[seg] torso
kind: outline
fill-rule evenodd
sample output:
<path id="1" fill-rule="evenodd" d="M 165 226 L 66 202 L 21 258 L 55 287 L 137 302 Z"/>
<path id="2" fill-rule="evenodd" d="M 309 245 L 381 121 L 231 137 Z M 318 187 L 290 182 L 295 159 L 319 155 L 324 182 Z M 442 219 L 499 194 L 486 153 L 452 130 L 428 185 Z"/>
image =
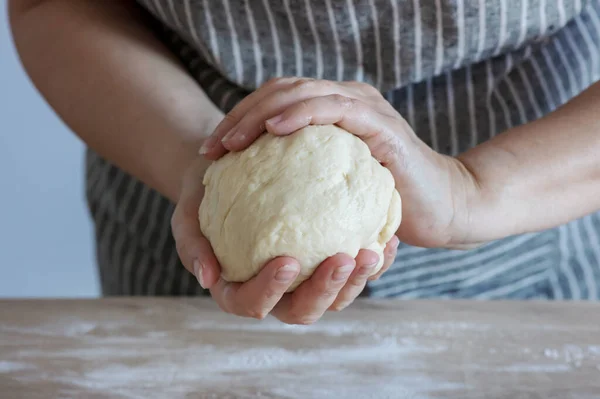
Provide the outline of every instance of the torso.
<path id="1" fill-rule="evenodd" d="M 214 102 L 225 112 L 270 77 L 299 75 L 334 80 L 363 80 L 380 89 L 425 142 L 441 153 L 455 155 L 511 127 L 537 118 L 556 108 L 597 80 L 600 75 L 600 3 L 596 0 L 567 1 L 561 0 L 459 0 L 447 3 L 437 0 L 259 0 L 197 1 L 147 0 L 139 2 L 169 30 L 162 35 L 168 44 L 179 55 Z M 468 252 L 416 248 L 401 244 L 395 265 L 379 280 L 369 285 L 371 296 L 515 298 L 598 298 L 600 294 L 600 216 L 596 214 L 546 232 L 507 238 Z M 173 206 L 164 198 L 90 151 L 88 155 L 88 196 L 98 235 L 98 255 L 104 292 L 123 294 L 198 294 L 201 290 L 178 261 L 168 223 Z"/>

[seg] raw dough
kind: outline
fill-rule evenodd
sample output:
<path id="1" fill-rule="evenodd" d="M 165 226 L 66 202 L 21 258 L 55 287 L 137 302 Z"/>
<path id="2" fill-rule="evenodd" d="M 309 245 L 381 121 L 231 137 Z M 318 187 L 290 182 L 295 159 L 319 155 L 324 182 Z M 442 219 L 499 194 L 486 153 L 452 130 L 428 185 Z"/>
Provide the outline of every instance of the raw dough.
<path id="1" fill-rule="evenodd" d="M 383 264 L 383 249 L 399 226 L 401 219 L 401 201 L 390 172 L 373 158 L 367 145 L 357 137 L 334 125 L 306 127 L 288 136 L 280 137 L 265 133 L 244 151 L 227 154 L 209 167 L 203 180 L 206 190 L 199 212 L 201 230 L 211 243 L 215 254 L 221 265 L 223 280 L 234 282 L 244 282 L 255 276 L 268 261 L 279 256 L 292 256 L 301 264 L 301 273 L 287 292 L 293 291 L 300 283 L 308 278 L 322 261 L 337 253 L 345 253 L 355 257 L 360 249 L 367 248 L 379 253 L 380 261 L 373 273 L 377 272 Z"/>

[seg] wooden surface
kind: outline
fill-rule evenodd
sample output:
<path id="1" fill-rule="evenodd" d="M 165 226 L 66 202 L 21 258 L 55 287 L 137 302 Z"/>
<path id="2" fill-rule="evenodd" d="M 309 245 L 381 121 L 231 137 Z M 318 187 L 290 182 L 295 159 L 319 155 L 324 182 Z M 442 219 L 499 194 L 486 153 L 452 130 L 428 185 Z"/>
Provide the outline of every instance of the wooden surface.
<path id="1" fill-rule="evenodd" d="M 123 299 L 98 300 L 0 301 L 0 398 L 54 398 L 58 397 L 115 398 L 415 398 L 545 398 L 600 398 L 600 304 L 515 302 L 360 301 L 342 313 L 331 313 L 313 326 L 288 326 L 269 318 L 263 321 L 249 320 L 222 314 L 209 299 Z"/>

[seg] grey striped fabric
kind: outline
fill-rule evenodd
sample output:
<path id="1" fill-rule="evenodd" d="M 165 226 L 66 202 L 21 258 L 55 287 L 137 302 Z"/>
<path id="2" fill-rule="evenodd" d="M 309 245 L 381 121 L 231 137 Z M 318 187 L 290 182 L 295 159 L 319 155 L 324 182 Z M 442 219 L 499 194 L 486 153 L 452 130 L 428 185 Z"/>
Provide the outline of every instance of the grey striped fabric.
<path id="1" fill-rule="evenodd" d="M 139 2 L 155 20 L 157 32 L 185 64 L 216 105 L 226 112 L 245 96 L 267 80 L 277 76 L 305 76 L 335 80 L 361 80 L 376 86 L 408 121 L 422 139 L 439 152 L 455 155 L 509 128 L 539 118 L 570 99 L 600 78 L 600 2 L 596 0 L 287 0 L 145 0 Z M 424 298 L 428 297 L 473 298 L 599 299 L 600 292 L 600 214 L 593 214 L 558 228 L 539 233 L 506 238 L 468 252 L 400 246 L 395 264 L 380 280 L 369 283 L 368 294 L 375 297 Z M 180 265 L 168 225 L 174 206 L 163 197 L 89 150 L 87 156 L 87 196 L 96 228 L 98 260 L 103 291 L 106 295 L 195 295 L 203 293 L 194 278 Z"/>

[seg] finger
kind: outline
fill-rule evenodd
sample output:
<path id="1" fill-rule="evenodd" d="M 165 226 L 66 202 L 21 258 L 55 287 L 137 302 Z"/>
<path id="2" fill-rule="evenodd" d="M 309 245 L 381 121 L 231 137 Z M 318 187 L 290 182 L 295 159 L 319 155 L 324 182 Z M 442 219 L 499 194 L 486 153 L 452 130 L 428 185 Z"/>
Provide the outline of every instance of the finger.
<path id="1" fill-rule="evenodd" d="M 372 273 L 379 261 L 379 256 L 374 251 L 368 250 L 361 250 L 355 259 L 356 263 L 356 267 L 343 288 L 340 291 L 337 297 L 329 309 L 337 311 L 344 309 L 354 301 L 360 294 L 363 290 L 366 284 L 368 278 Z"/>
<path id="2" fill-rule="evenodd" d="M 358 99 L 338 94 L 330 95 L 312 98 L 288 107 L 284 112 L 266 121 L 266 128 L 270 133 L 278 135 L 286 135 L 309 125 L 336 124 L 346 130 L 362 139 L 369 147 L 373 156 L 385 166 L 397 160 L 398 154 L 406 152 L 404 144 L 408 138 L 407 133 L 411 131 L 409 126 L 398 114 L 393 118 L 379 112 L 364 102 Z"/>
<path id="3" fill-rule="evenodd" d="M 349 97 L 355 96 L 355 93 L 347 87 L 330 81 L 301 79 L 285 88 L 280 89 L 273 92 L 264 98 L 243 116 L 241 119 L 223 139 L 223 144 L 225 148 L 231 151 L 239 151 L 244 149 L 252 143 L 266 130 L 265 121 L 285 111 L 288 107 L 293 106 L 302 107 L 305 101 L 317 97 L 337 94 Z M 311 119 L 307 119 L 303 122 L 305 126 L 311 123 Z M 310 114 L 305 114 L 305 118 L 310 118 Z"/>
<path id="4" fill-rule="evenodd" d="M 209 242 L 202 234 L 198 218 L 198 209 L 204 193 L 204 188 L 202 184 L 202 176 L 205 170 L 201 167 L 203 160 L 199 158 L 193 162 L 198 162 L 198 168 L 191 167 L 190 171 L 198 173 L 186 173 L 182 187 L 181 193 L 171 219 L 171 230 L 179 257 L 184 267 L 196 277 L 201 286 L 208 289 L 218 280 L 220 273 L 220 267 Z"/>
<path id="5" fill-rule="evenodd" d="M 172 217 L 171 226 L 172 232 L 176 245 L 176 249 L 180 259 L 185 268 L 190 272 L 195 275 L 200 285 L 204 288 L 209 288 L 215 284 L 219 277 L 220 271 L 220 267 L 209 242 L 201 233 L 199 226 L 197 217 L 188 213 L 181 207 L 177 207 Z"/>
<path id="6" fill-rule="evenodd" d="M 221 141 L 226 134 L 239 122 L 241 118 L 257 105 L 261 100 L 275 91 L 280 90 L 289 86 L 301 78 L 292 77 L 290 78 L 278 78 L 270 80 L 258 89 L 254 91 L 237 104 L 223 119 L 212 134 L 205 141 L 200 149 L 200 153 L 208 159 L 213 160 L 218 159 L 227 152 Z"/>
<path id="7" fill-rule="evenodd" d="M 225 311 L 239 316 L 263 319 L 273 308 L 298 276 L 301 267 L 295 259 L 287 257 L 280 257 L 271 261 L 252 279 L 244 283 L 228 283 L 221 278 L 211 291 L 212 296 Z"/>
<path id="8" fill-rule="evenodd" d="M 345 254 L 338 254 L 327 259 L 319 266 L 309 280 L 304 282 L 292 293 L 283 297 L 273 309 L 271 313 L 280 320 L 289 324 L 311 324 L 318 320 L 331 305 L 337 297 L 339 292 L 344 286 L 355 267 L 355 260 L 351 257 Z"/>
<path id="9" fill-rule="evenodd" d="M 380 91 L 373 86 L 363 82 L 349 81 L 339 83 L 352 90 L 352 92 L 357 94 L 354 97 L 372 106 L 382 113 L 391 116 L 395 116 L 398 112 L 388 100 L 384 97 Z"/>
<path id="10" fill-rule="evenodd" d="M 369 277 L 368 280 L 370 281 L 379 279 L 380 276 L 385 273 L 394 262 L 396 257 L 397 251 L 398 246 L 400 242 L 398 238 L 394 235 L 390 241 L 388 241 L 384 250 L 384 262 L 380 270 L 374 275 Z"/>

